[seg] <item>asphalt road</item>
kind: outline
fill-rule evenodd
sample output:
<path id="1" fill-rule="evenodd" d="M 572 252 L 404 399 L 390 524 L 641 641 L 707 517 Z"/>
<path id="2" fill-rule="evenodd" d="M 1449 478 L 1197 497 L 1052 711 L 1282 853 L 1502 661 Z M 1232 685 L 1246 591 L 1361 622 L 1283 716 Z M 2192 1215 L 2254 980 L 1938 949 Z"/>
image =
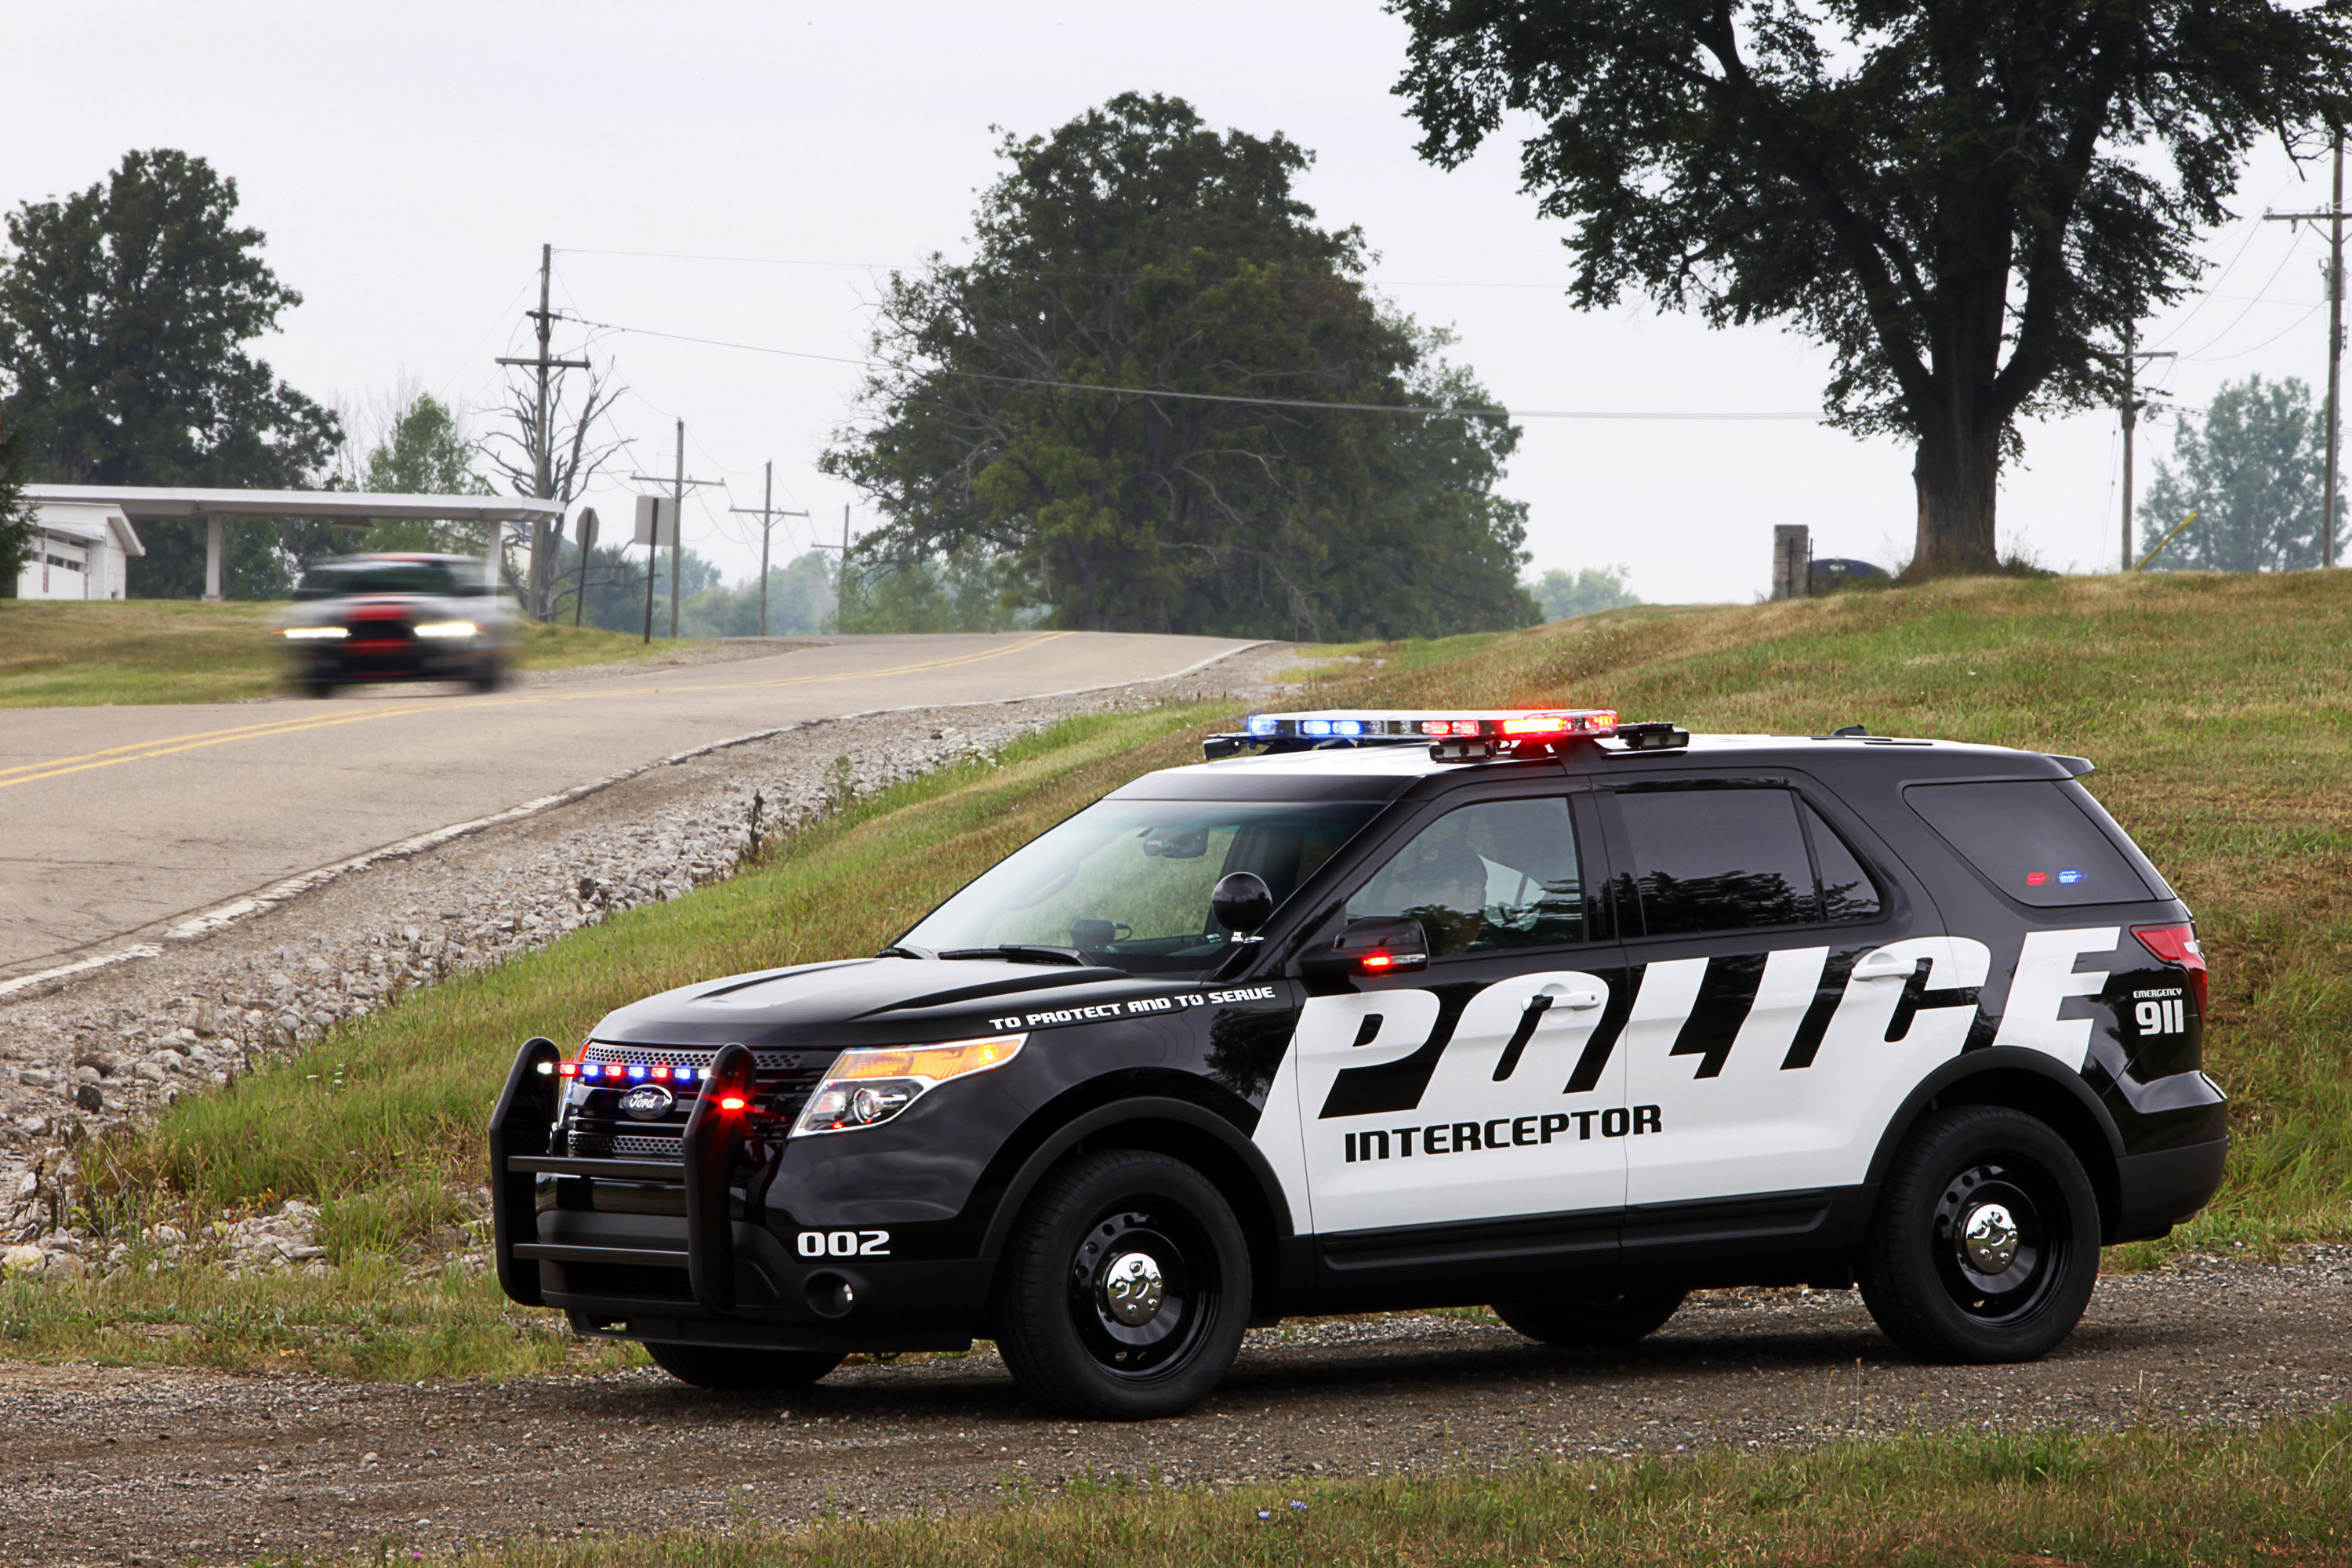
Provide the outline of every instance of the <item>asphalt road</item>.
<path id="1" fill-rule="evenodd" d="M 1170 677 L 1250 644 L 1217 638 L 1080 633 L 844 637 L 730 662 L 557 680 L 489 696 L 453 695 L 455 687 L 373 687 L 323 701 L 289 699 L 257 704 L 0 710 L 0 978 L 32 973 L 166 930 L 174 922 L 282 879 L 456 823 L 467 822 L 703 745 L 811 720 L 895 707 L 995 701 Z"/>
<path id="2" fill-rule="evenodd" d="M 829 1509 L 872 1517 L 993 1504 L 1014 1487 L 1052 1492 L 1087 1472 L 1159 1487 L 1507 1467 L 1535 1458 L 1662 1456 L 1708 1447 L 1794 1446 L 1924 1427 L 1978 1431 L 2159 1424 L 2240 1426 L 2343 1405 L 2352 1384 L 2352 1255 L 2337 1247 L 2296 1266 L 2200 1268 L 2103 1279 L 2081 1330 L 2045 1360 L 2023 1365 L 1934 1366 L 1909 1361 L 1875 1332 L 1853 1291 L 1734 1291 L 1695 1299 L 1658 1336 L 1624 1350 L 1548 1351 L 1499 1327 L 1427 1314 L 1302 1321 L 1253 1333 L 1225 1386 L 1182 1417 L 1131 1424 L 1047 1419 L 1021 1399 L 992 1352 L 845 1368 L 791 1396 L 707 1394 L 653 1373 L 412 1385 L 173 1371 L 0 1364 L 0 1564 L 155 1564 L 450 1550 L 468 1541 L 803 1522 Z"/>

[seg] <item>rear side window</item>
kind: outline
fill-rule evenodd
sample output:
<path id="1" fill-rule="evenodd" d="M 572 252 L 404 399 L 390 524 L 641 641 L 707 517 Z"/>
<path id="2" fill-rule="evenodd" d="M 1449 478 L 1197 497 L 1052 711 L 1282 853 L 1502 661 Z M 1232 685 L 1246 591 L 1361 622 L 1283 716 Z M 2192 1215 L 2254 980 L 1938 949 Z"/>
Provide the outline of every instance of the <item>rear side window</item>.
<path id="1" fill-rule="evenodd" d="M 1617 803 L 1633 850 L 1644 928 L 1651 937 L 1812 921 L 1819 918 L 1819 900 L 1795 798 L 1787 789 L 1754 788 L 1620 794 Z"/>
<path id="2" fill-rule="evenodd" d="M 2029 780 L 1910 786 L 1905 799 L 1937 833 L 2002 891 L 2028 905 L 2049 907 L 2146 900 L 2158 897 L 2153 873 L 2146 877 L 2091 813 L 2099 809 L 2072 781 Z"/>
<path id="3" fill-rule="evenodd" d="M 1877 919 L 1883 910 L 1882 893 L 1847 845 L 1810 805 L 1788 789 L 1766 786 L 1621 792 L 1616 805 L 1632 849 L 1644 931 L 1651 936 L 1689 934 L 1769 926 Z"/>

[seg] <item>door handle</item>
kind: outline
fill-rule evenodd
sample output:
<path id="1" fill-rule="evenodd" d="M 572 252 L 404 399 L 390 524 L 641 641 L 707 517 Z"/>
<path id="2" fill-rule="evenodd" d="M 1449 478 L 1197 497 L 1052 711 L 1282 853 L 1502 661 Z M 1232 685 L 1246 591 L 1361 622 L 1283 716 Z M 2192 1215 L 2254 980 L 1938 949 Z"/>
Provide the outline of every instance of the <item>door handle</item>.
<path id="1" fill-rule="evenodd" d="M 1857 963 L 1852 973 L 1853 979 L 1865 980 L 1891 978 L 1907 980 L 1916 971 L 1919 955 L 1905 955 L 1882 949 L 1870 953 Z"/>
<path id="2" fill-rule="evenodd" d="M 1602 1001 L 1601 994 L 1588 990 L 1564 993 L 1557 996 L 1554 1005 L 1565 1008 L 1574 1010 L 1586 1010 L 1601 1005 Z"/>

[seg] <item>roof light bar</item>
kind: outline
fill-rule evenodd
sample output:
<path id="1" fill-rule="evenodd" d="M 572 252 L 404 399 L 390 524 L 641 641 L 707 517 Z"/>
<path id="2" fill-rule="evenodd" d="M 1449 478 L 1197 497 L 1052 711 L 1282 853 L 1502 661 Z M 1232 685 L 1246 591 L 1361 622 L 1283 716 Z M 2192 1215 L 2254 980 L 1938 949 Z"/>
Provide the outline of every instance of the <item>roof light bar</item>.
<path id="1" fill-rule="evenodd" d="M 1315 712 L 1252 714 L 1248 721 L 1249 735 L 1263 740 L 1396 740 L 1475 739 L 1508 742 L 1523 740 L 1605 736 L 1616 732 L 1618 712 L 1601 709 L 1447 711 L 1374 711 L 1329 710 Z"/>

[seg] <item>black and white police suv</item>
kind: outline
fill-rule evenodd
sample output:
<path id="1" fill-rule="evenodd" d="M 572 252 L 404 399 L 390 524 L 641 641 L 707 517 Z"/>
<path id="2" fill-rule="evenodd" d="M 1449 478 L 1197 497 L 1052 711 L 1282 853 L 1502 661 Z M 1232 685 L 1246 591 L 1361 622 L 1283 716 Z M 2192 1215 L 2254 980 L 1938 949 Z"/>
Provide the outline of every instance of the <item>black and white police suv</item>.
<path id="1" fill-rule="evenodd" d="M 638 1340 L 673 1374 L 708 1387 L 782 1387 L 819 1378 L 849 1352 L 959 1349 L 989 1335 L 1031 1396 L 1068 1413 L 1140 1417 L 1181 1410 L 1216 1385 L 1247 1327 L 1291 1315 L 1488 1302 L 1512 1328 L 1553 1345 L 1628 1342 L 1661 1326 L 1694 1287 L 1856 1283 L 1884 1330 L 1918 1355 L 1955 1361 L 2021 1361 L 2055 1346 L 2079 1321 L 2105 1244 L 2163 1234 L 2217 1190 L 2227 1144 L 2224 1096 L 2199 1068 L 2207 974 L 2188 910 L 2078 781 L 2089 762 L 2000 748 L 1874 736 L 1702 736 L 1594 710 L 1264 715 L 1205 745 L 1211 762 L 1148 774 L 1060 824 L 960 890 L 879 955 L 730 977 L 668 992 L 613 1012 L 571 1060 L 544 1038 L 522 1048 L 491 1126 L 498 1270 L 509 1296 L 565 1310 L 579 1331 Z"/>

